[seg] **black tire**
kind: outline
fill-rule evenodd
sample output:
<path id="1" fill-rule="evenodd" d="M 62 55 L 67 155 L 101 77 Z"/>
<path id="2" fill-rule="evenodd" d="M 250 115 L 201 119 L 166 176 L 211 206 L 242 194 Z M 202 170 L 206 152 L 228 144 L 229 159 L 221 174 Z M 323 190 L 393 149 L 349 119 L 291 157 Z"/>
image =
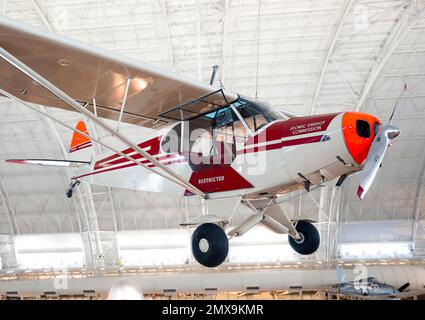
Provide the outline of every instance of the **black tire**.
<path id="1" fill-rule="evenodd" d="M 310 222 L 303 220 L 299 220 L 296 226 L 296 229 L 303 239 L 300 242 L 294 239 L 289 235 L 288 238 L 289 243 L 294 250 L 298 253 L 304 255 L 309 255 L 315 252 L 318 248 L 320 244 L 320 235 L 317 229 Z"/>
<path id="2" fill-rule="evenodd" d="M 215 267 L 219 265 L 224 261 L 228 254 L 229 248 L 229 242 L 226 234 L 220 226 L 212 223 L 206 223 L 197 227 L 197 229 L 193 232 L 191 245 L 192 247 L 192 253 L 195 259 L 202 265 L 208 267 Z M 204 245 L 204 249 L 200 248 Z"/>

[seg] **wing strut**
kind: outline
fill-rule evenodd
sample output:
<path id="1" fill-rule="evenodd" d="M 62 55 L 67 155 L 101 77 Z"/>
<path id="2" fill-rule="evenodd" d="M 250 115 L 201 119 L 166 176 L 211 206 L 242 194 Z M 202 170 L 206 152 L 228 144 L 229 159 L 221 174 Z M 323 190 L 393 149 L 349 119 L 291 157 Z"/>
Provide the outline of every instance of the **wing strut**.
<path id="1" fill-rule="evenodd" d="M 204 198 L 208 197 L 200 190 L 187 181 L 177 173 L 171 170 L 127 138 L 123 135 L 116 131 L 111 127 L 92 113 L 83 107 L 76 101 L 29 67 L 21 61 L 8 52 L 4 48 L 0 47 L 0 55 L 3 59 L 38 83 L 55 96 L 72 107 L 77 111 L 85 115 L 121 141 L 126 145 L 141 155 L 171 176 L 171 179 L 169 176 L 163 175 L 154 170 L 150 170 L 150 171 L 163 177 L 174 183 L 178 182 L 190 191 Z"/>

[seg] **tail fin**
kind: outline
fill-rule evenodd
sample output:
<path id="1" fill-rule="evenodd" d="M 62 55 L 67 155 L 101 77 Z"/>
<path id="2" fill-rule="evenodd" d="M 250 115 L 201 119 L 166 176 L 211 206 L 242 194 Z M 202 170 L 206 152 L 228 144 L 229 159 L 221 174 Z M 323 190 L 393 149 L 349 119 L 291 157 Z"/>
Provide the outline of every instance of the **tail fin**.
<path id="1" fill-rule="evenodd" d="M 92 159 L 92 144 L 91 140 L 84 136 L 74 131 L 71 142 L 69 152 L 69 160 L 83 161 L 90 162 Z M 86 134 L 89 134 L 86 125 L 84 121 L 79 121 L 76 126 L 76 129 Z"/>
<path id="2" fill-rule="evenodd" d="M 343 268 L 339 266 L 337 266 L 336 270 L 338 279 L 338 283 L 340 284 L 344 283 L 345 279 L 345 274 Z"/>

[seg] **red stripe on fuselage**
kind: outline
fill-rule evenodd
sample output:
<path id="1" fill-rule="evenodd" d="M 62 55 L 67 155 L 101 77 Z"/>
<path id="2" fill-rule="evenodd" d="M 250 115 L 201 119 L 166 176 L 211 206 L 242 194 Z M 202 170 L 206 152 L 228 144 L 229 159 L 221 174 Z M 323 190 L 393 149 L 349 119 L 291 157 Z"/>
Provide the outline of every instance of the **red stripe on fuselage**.
<path id="1" fill-rule="evenodd" d="M 271 125 L 256 135 L 248 139 L 246 146 L 255 145 L 260 143 L 264 143 L 281 139 L 291 137 L 307 134 L 318 133 L 327 130 L 330 123 L 339 113 L 329 114 L 295 118 L 276 122 Z"/>
<path id="2" fill-rule="evenodd" d="M 138 147 L 143 148 L 149 147 L 151 148 L 145 152 L 149 153 L 151 155 L 156 155 L 159 153 L 160 149 L 160 144 L 161 136 L 159 136 L 143 142 L 139 144 L 138 143 Z M 100 165 L 111 160 L 113 160 L 119 158 L 120 156 L 119 154 L 115 154 L 110 156 L 109 156 L 96 162 L 95 166 L 102 167 Z M 120 152 L 124 153 L 122 154 L 128 154 L 136 151 L 131 148 L 128 148 Z"/>
<path id="3" fill-rule="evenodd" d="M 92 172 L 75 177 L 72 179 L 78 179 L 92 175 L 109 172 L 109 171 L 113 171 L 131 167 L 139 165 L 135 163 L 130 163 L 128 164 L 123 165 L 116 167 L 110 168 L 103 170 Z M 168 165 L 173 164 L 186 162 L 187 161 L 183 158 L 180 159 L 172 160 L 164 162 L 161 164 Z M 152 164 L 146 165 L 146 166 L 150 168 L 156 167 L 156 165 Z"/>
<path id="4" fill-rule="evenodd" d="M 95 164 L 94 169 L 95 170 L 106 168 L 115 165 L 128 162 L 131 161 L 126 158 L 122 157 L 122 158 L 112 161 L 98 165 L 97 163 Z M 149 163 L 150 161 L 146 159 L 140 154 L 136 154 L 129 157 L 135 160 L 137 160 L 142 158 L 144 159 L 139 162 L 144 163 Z M 162 156 L 157 158 L 158 161 L 170 158 L 174 158 L 180 154 L 170 154 L 168 155 Z"/>
<path id="5" fill-rule="evenodd" d="M 71 153 L 87 148 L 92 146 L 92 144 L 89 140 L 89 142 L 87 142 L 78 146 L 74 147 L 75 148 L 70 149 L 69 153 Z"/>
<path id="6" fill-rule="evenodd" d="M 258 146 L 250 148 L 245 149 L 238 152 L 238 154 L 242 154 L 253 153 L 272 150 L 279 149 L 284 147 L 300 145 L 312 143 L 320 142 L 323 136 L 324 135 L 321 135 L 317 136 L 302 138 L 291 140 L 279 142 L 276 143 L 263 146 Z"/>

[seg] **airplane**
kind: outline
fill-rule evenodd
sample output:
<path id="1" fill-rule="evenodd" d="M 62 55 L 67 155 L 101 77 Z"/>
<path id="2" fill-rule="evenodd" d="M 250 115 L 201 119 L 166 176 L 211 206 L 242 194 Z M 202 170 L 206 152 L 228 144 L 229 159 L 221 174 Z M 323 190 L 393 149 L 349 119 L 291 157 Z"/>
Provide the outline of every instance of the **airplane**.
<path id="1" fill-rule="evenodd" d="M 216 267 L 225 261 L 229 250 L 229 239 L 241 236 L 260 222 L 274 233 L 287 234 L 290 246 L 301 255 L 312 255 L 320 246 L 320 234 L 310 219 L 291 220 L 279 205 L 282 195 L 301 189 L 308 191 L 336 179 L 339 187 L 348 176 L 359 173 L 361 177 L 357 190 L 358 198 L 363 199 L 371 186 L 390 143 L 401 131 L 391 123 L 398 104 L 394 108 L 388 124 L 384 124 L 373 115 L 356 112 L 344 112 L 306 116 L 298 116 L 284 110 L 277 110 L 265 102 L 240 95 L 220 87 L 200 82 L 51 33 L 47 33 L 8 18 L 0 17 L 0 93 L 72 130 L 73 134 L 67 159 L 7 159 L 8 163 L 63 167 L 69 170 L 72 179 L 66 196 L 72 197 L 73 191 L 81 182 L 112 187 L 201 198 L 202 210 L 197 218 L 182 222 L 182 226 L 196 227 L 191 238 L 192 253 L 197 262 L 206 267 Z M 32 104 L 80 112 L 81 120 L 73 127 Z M 120 132 L 122 122 L 157 130 L 144 141 L 133 141 Z M 121 143 L 120 147 L 108 145 L 88 130 L 87 121 L 101 127 Z M 243 204 L 254 212 L 241 224 L 229 230 L 229 224 L 236 209 Z M 95 142 L 108 150 L 101 154 L 94 154 L 93 148 Z M 116 126 L 111 124 L 104 119 L 116 120 Z"/>
<path id="2" fill-rule="evenodd" d="M 338 284 L 332 285 L 332 290 L 326 290 L 328 293 L 341 295 L 342 296 L 359 298 L 364 299 L 397 299 L 413 297 L 423 294 L 424 290 L 406 291 L 410 286 L 410 282 L 404 283 L 401 287 L 397 289 L 390 285 L 379 281 L 379 280 L 374 277 L 369 277 L 354 281 L 345 282 L 345 273 L 341 267 L 337 267 Z"/>

